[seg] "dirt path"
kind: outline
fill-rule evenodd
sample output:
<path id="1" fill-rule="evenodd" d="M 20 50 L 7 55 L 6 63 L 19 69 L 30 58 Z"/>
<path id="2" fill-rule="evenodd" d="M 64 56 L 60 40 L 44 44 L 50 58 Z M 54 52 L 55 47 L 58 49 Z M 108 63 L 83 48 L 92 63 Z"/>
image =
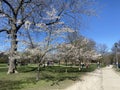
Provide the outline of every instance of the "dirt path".
<path id="1" fill-rule="evenodd" d="M 120 90 L 120 76 L 111 68 L 113 67 L 107 67 L 103 69 L 99 69 L 91 73 L 88 73 L 87 76 L 83 77 L 82 81 L 79 82 L 75 84 L 70 87 L 69 87 L 66 89 L 64 90 Z"/>
<path id="2" fill-rule="evenodd" d="M 120 90 L 120 76 L 111 68 L 107 67 L 105 68 L 104 68 L 102 72 L 103 72 L 103 80 L 102 87 L 103 85 L 103 90 Z"/>

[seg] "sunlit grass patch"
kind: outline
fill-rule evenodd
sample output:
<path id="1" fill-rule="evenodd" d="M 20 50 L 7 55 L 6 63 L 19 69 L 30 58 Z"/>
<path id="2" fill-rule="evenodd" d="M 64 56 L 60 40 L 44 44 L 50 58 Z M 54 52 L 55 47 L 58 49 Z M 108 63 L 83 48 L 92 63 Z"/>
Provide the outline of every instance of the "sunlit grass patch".
<path id="1" fill-rule="evenodd" d="M 41 80 L 37 81 L 36 82 L 37 66 L 33 64 L 32 65 L 18 66 L 17 68 L 19 72 L 20 73 L 15 74 L 11 74 L 7 75 L 7 69 L 8 69 L 7 65 L 3 64 L 0 64 L 0 66 L 3 68 L 0 68 L 0 90 L 39 90 L 40 87 L 40 90 L 49 90 L 58 89 L 62 89 L 66 87 L 75 82 L 80 80 L 81 75 L 84 75 L 85 71 L 86 72 L 94 71 L 95 70 L 97 66 L 94 64 L 90 65 L 90 67 L 88 68 L 84 68 L 80 71 L 79 72 L 79 67 L 71 67 L 61 66 L 57 66 L 41 67 L 40 70 L 40 79 Z M 67 73 L 66 71 L 67 68 Z"/>

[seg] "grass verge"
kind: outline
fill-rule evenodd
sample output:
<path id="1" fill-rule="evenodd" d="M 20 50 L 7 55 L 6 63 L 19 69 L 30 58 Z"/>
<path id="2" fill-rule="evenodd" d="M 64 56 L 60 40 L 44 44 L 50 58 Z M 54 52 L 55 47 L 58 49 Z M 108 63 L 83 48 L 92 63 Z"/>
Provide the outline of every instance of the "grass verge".
<path id="1" fill-rule="evenodd" d="M 54 66 L 50 66 L 45 68 L 41 68 L 40 79 L 41 80 L 37 82 L 35 78 L 36 78 L 36 71 L 37 67 L 35 65 L 31 65 L 18 67 L 18 69 L 19 73 L 17 74 L 12 74 L 8 75 L 6 74 L 7 70 L 7 65 L 3 64 L 0 64 L 0 90 L 51 90 L 62 89 L 78 81 L 82 75 L 84 75 L 85 72 L 90 72 L 95 70 L 97 66 L 94 64 L 90 65 L 90 67 L 88 68 L 83 68 L 80 72 L 78 68 L 79 67 L 70 67 Z M 67 68 L 67 72 L 66 74 L 66 70 Z"/>

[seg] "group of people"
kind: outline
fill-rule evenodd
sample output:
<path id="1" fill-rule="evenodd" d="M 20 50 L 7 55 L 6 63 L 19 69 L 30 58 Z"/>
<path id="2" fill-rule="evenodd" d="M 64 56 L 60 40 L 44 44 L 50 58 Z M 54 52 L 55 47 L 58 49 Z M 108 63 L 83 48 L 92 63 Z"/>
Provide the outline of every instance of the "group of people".
<path id="1" fill-rule="evenodd" d="M 47 61 L 47 66 L 53 66 L 54 64 L 54 62 L 52 61 Z"/>
<path id="2" fill-rule="evenodd" d="M 98 60 L 97 65 L 97 67 L 100 68 L 100 62 Z"/>
<path id="3" fill-rule="evenodd" d="M 81 68 L 89 68 L 90 63 L 89 65 L 89 63 L 85 63 L 81 62 Z M 98 60 L 97 64 L 97 68 L 100 68 L 100 62 Z"/>
<path id="4" fill-rule="evenodd" d="M 89 63 L 85 63 L 81 62 L 81 68 L 89 68 Z"/>

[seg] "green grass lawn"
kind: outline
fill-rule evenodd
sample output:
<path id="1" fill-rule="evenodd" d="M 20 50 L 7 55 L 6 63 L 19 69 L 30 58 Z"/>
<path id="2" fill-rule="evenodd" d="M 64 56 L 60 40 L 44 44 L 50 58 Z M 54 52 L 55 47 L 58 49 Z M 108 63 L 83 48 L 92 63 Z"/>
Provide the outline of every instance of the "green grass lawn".
<path id="1" fill-rule="evenodd" d="M 17 74 L 12 74 L 8 75 L 6 74 L 7 72 L 7 65 L 3 64 L 0 64 L 0 90 L 47 90 L 62 89 L 69 86 L 70 85 L 78 81 L 83 74 L 84 76 L 84 72 L 88 72 L 93 71 L 96 69 L 96 65 L 95 64 L 89 65 L 91 66 L 87 69 L 85 68 L 80 71 L 79 71 L 78 67 L 71 67 L 55 66 L 50 66 L 45 68 L 41 68 L 40 79 L 39 81 L 36 81 L 36 69 L 37 69 L 36 65 L 30 65 L 18 67 L 18 69 L 19 73 Z M 66 74 L 66 70 L 67 68 L 67 72 Z"/>

